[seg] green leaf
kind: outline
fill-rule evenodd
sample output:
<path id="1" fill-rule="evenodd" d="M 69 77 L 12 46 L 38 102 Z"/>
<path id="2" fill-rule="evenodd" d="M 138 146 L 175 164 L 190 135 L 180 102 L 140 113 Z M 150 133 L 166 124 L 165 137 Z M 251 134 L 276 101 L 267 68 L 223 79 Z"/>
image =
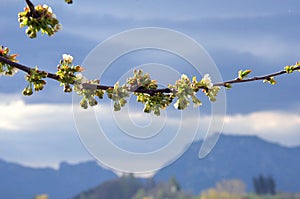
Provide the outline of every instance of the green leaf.
<path id="1" fill-rule="evenodd" d="M 247 77 L 252 71 L 250 70 L 243 70 L 245 71 L 241 70 L 238 72 L 238 78 L 241 80 Z"/>

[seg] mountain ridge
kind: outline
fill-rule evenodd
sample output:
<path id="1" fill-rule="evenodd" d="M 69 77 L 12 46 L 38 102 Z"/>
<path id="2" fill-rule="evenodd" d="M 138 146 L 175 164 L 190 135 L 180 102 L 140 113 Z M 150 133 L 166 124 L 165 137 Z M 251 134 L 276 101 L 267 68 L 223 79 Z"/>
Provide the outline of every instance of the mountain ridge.
<path id="1" fill-rule="evenodd" d="M 215 183 L 224 179 L 237 178 L 242 180 L 246 183 L 248 191 L 252 191 L 252 178 L 261 174 L 266 175 L 272 175 L 277 183 L 278 189 L 286 191 L 295 192 L 300 191 L 300 185 L 297 184 L 297 178 L 299 174 L 300 162 L 297 158 L 300 154 L 300 147 L 282 147 L 281 145 L 268 142 L 256 136 L 244 136 L 222 135 L 212 151 L 203 159 L 199 161 L 198 154 L 201 144 L 201 142 L 193 143 L 188 150 L 189 152 L 184 153 L 181 157 L 168 167 L 164 168 L 156 175 L 156 179 L 163 179 L 167 176 L 175 175 L 182 184 L 183 188 L 195 187 L 191 190 L 197 194 L 195 184 L 201 184 L 200 190 L 215 186 Z M 205 180 L 187 180 L 192 176 L 205 176 Z M 177 172 L 179 169 L 189 171 L 183 175 Z M 195 168 L 196 163 L 202 166 L 201 168 Z M 294 183 L 290 183 L 288 179 L 293 179 Z M 250 146 L 252 146 L 252 151 L 250 151 Z M 235 168 L 240 165 L 239 169 Z"/>
<path id="2" fill-rule="evenodd" d="M 182 188 L 196 194 L 204 190 L 215 186 L 215 183 L 224 179 L 239 179 L 245 182 L 248 191 L 252 191 L 252 179 L 260 174 L 265 175 L 271 175 L 275 180 L 277 186 L 277 190 L 282 191 L 296 192 L 300 191 L 300 187 L 298 180 L 300 177 L 300 160 L 296 157 L 300 157 L 300 147 L 282 147 L 281 145 L 267 142 L 255 136 L 244 136 L 222 135 L 219 140 L 209 155 L 203 159 L 198 159 L 198 154 L 202 141 L 194 142 L 181 157 L 173 163 L 157 172 L 154 177 L 154 181 L 167 181 L 170 177 L 175 176 Z M 0 198 L 12 199 L 27 198 L 32 198 L 35 194 L 48 193 L 50 198 L 61 199 L 65 199 L 73 197 L 81 192 L 92 188 L 106 181 L 118 177 L 112 172 L 102 168 L 94 161 L 89 161 L 76 164 L 70 164 L 63 161 L 57 170 L 52 168 L 32 168 L 0 160 Z M 17 193 L 15 187 L 19 187 Z"/>

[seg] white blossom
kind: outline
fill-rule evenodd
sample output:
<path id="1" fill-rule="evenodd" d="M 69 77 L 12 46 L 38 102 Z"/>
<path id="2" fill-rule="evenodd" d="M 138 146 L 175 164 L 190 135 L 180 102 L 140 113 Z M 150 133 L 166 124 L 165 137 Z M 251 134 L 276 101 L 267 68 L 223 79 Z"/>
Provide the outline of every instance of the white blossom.
<path id="1" fill-rule="evenodd" d="M 89 82 L 87 81 L 89 80 L 80 73 L 79 73 L 77 74 L 76 75 L 76 82 L 80 83 L 81 84 Z"/>
<path id="2" fill-rule="evenodd" d="M 202 80 L 201 80 L 205 86 L 209 89 L 212 89 L 213 85 L 213 84 L 209 75 L 210 74 L 205 74 Z"/>
<path id="3" fill-rule="evenodd" d="M 62 29 L 62 25 L 60 24 L 56 24 L 54 27 L 54 31 L 56 32 Z"/>
<path id="4" fill-rule="evenodd" d="M 77 91 L 78 95 L 79 93 L 80 95 L 83 89 L 83 84 L 88 82 L 88 79 L 85 77 L 80 73 L 78 74 L 76 74 L 76 78 L 74 86 L 74 90 Z"/>
<path id="5" fill-rule="evenodd" d="M 48 12 L 52 13 L 52 8 L 45 4 L 44 3 L 43 8 L 47 9 Z"/>
<path id="6" fill-rule="evenodd" d="M 72 63 L 73 59 L 73 57 L 71 55 L 67 54 L 63 54 L 62 56 L 64 61 L 68 63 Z"/>
<path id="7" fill-rule="evenodd" d="M 58 19 L 57 18 L 56 16 L 53 12 L 52 14 L 52 18 Z"/>

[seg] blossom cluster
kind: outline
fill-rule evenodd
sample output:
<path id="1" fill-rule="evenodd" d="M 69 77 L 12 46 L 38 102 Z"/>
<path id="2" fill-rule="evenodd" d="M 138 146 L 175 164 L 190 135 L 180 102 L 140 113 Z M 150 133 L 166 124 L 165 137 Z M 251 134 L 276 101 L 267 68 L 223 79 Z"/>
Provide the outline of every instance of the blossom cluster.
<path id="1" fill-rule="evenodd" d="M 139 88 L 152 89 L 157 89 L 157 84 L 156 80 L 151 80 L 150 75 L 146 73 L 145 75 L 142 70 L 134 70 L 133 73 L 133 77 L 131 77 L 127 79 L 127 83 L 129 88 L 129 90 L 134 91 Z"/>
<path id="2" fill-rule="evenodd" d="M 153 112 L 156 115 L 160 115 L 160 111 L 161 109 L 165 109 L 171 103 L 173 99 L 173 95 L 169 93 L 164 93 L 160 92 L 152 93 L 135 92 L 137 88 L 138 89 L 142 89 L 152 91 L 156 90 L 158 88 L 157 81 L 151 79 L 149 74 L 144 74 L 142 70 L 134 70 L 134 74 L 133 77 L 127 79 L 127 84 L 129 88 L 129 90 L 134 92 L 134 94 L 137 98 L 137 102 L 144 104 L 144 112 L 147 113 Z"/>
<path id="3" fill-rule="evenodd" d="M 197 97 L 196 93 L 201 89 L 212 102 L 216 101 L 216 97 L 220 89 L 220 87 L 218 86 L 214 86 L 210 77 L 208 74 L 205 74 L 201 80 L 197 81 L 196 77 L 192 77 L 192 82 L 187 76 L 183 74 L 180 79 L 176 81 L 175 86 L 171 85 L 168 87 L 174 90 L 175 90 L 174 94 L 177 99 L 176 103 L 174 104 L 175 108 L 179 109 L 180 110 L 185 109 L 190 103 L 190 98 L 193 103 L 194 103 L 194 107 L 201 106 L 202 104 L 201 100 Z"/>
<path id="4" fill-rule="evenodd" d="M 287 65 L 284 69 L 286 72 L 287 73 L 289 74 L 295 71 L 295 69 L 297 69 L 300 73 L 300 70 L 296 68 L 298 68 L 300 67 L 300 61 L 297 62 L 293 65 Z"/>
<path id="5" fill-rule="evenodd" d="M 216 97 L 220 89 L 220 87 L 218 86 L 213 86 L 213 84 L 209 75 L 207 74 L 205 74 L 203 78 L 200 82 L 200 86 L 204 87 L 202 91 L 204 92 L 209 99 L 209 100 L 213 102 L 216 101 Z"/>
<path id="6" fill-rule="evenodd" d="M 176 81 L 175 85 L 169 85 L 169 88 L 178 91 L 174 94 L 177 98 L 177 100 L 175 104 L 174 105 L 175 108 L 181 110 L 185 109 L 190 103 L 190 97 L 194 103 L 195 106 L 197 106 L 201 105 L 201 101 L 197 98 L 194 85 L 190 80 L 185 74 L 182 74 L 180 79 Z"/>
<path id="7" fill-rule="evenodd" d="M 288 74 L 290 74 L 294 72 L 295 71 L 296 71 L 300 72 L 299 66 L 300 68 L 300 63 L 299 61 L 297 62 L 293 65 L 288 65 L 284 67 L 284 72 Z M 274 77 L 275 76 L 269 76 L 268 78 L 264 79 L 264 81 L 262 82 L 266 83 L 266 82 L 271 84 L 273 85 L 277 83 Z"/>
<path id="8" fill-rule="evenodd" d="M 63 78 L 59 81 L 68 89 L 66 92 L 72 91 L 71 85 L 74 85 L 74 90 L 79 95 L 83 96 L 80 104 L 85 110 L 89 106 L 94 106 L 98 104 L 96 97 L 100 98 L 101 100 L 106 92 L 108 98 L 114 102 L 114 110 L 118 111 L 126 105 L 130 92 L 132 92 L 137 98 L 137 102 L 144 104 L 144 112 L 148 113 L 152 112 L 156 115 L 160 115 L 161 111 L 165 109 L 172 103 L 175 98 L 177 98 L 174 107 L 180 110 L 185 109 L 190 103 L 190 98 L 196 108 L 202 104 L 196 95 L 197 91 L 201 88 L 211 101 L 216 101 L 216 96 L 220 88 L 216 86 L 214 86 L 209 75 L 204 75 L 203 79 L 198 82 L 194 76 L 192 82 L 186 75 L 182 75 L 180 79 L 173 85 L 169 85 L 169 92 L 166 93 L 162 92 L 155 92 L 158 88 L 156 80 L 152 80 L 149 74 L 144 74 L 142 70 L 134 70 L 133 76 L 128 78 L 125 84 L 121 85 L 118 81 L 113 87 L 110 87 L 105 90 L 99 88 L 100 80 L 89 80 L 80 73 L 75 75 L 75 72 L 80 72 L 80 70 L 73 70 L 77 68 L 71 67 L 73 59 L 70 55 L 63 55 L 63 60 L 60 61 L 59 70 Z M 68 70 L 62 70 L 62 68 L 67 68 Z M 66 73 L 69 69 L 70 74 Z"/>
<path id="9" fill-rule="evenodd" d="M 35 91 L 39 91 L 43 89 L 46 83 L 46 81 L 42 79 L 47 77 L 48 73 L 44 71 L 39 71 L 37 67 L 35 69 L 31 69 L 29 73 L 25 76 L 25 79 L 28 83 L 27 87 L 23 90 L 23 95 L 28 96 L 33 94 L 33 87 Z"/>
<path id="10" fill-rule="evenodd" d="M 64 92 L 72 92 L 72 89 L 71 84 L 72 86 L 75 82 L 77 78 L 75 73 L 83 71 L 83 69 L 81 66 L 77 65 L 75 66 L 73 63 L 73 58 L 71 55 L 67 54 L 63 54 L 63 59 L 61 59 L 57 67 L 57 69 L 56 76 L 57 74 L 59 78 L 58 81 L 59 81 L 61 86 L 64 86 Z"/>
<path id="11" fill-rule="evenodd" d="M 97 89 L 97 85 L 101 84 L 99 80 L 92 80 L 90 81 L 86 78 L 80 73 L 78 74 L 76 74 L 76 80 L 74 84 L 74 91 L 78 93 L 76 94 L 83 96 L 82 100 L 80 102 L 81 107 L 82 107 L 87 110 L 88 106 L 94 106 L 98 104 L 97 100 L 94 98 L 97 97 L 100 99 L 103 99 L 104 91 L 100 89 Z"/>
<path id="12" fill-rule="evenodd" d="M 165 108 L 171 104 L 174 98 L 174 95 L 170 94 L 166 94 L 161 92 L 158 92 L 152 95 L 141 93 L 137 93 L 137 102 L 140 102 L 144 104 L 144 110 L 142 110 L 146 113 L 150 113 L 152 110 L 154 114 L 158 116 L 160 115 L 160 110 L 164 110 Z"/>
<path id="13" fill-rule="evenodd" d="M 25 7 L 23 12 L 19 12 L 18 17 L 18 21 L 20 22 L 20 26 L 21 28 L 27 26 L 26 33 L 30 38 L 34 38 L 37 36 L 37 32 L 42 31 L 40 32 L 45 33 L 50 36 L 51 36 L 56 32 L 60 30 L 62 26 L 61 25 L 52 10 L 48 5 L 36 5 L 32 11 L 29 6 Z"/>
<path id="14" fill-rule="evenodd" d="M 9 76 L 13 76 L 18 70 L 18 69 L 8 64 L 1 62 L 0 63 L 0 76 L 3 75 Z M 0 56 L 5 58 L 13 62 L 19 62 L 16 59 L 16 57 L 19 55 L 15 54 L 11 54 L 9 53 L 9 49 L 8 47 L 0 46 Z"/>
<path id="15" fill-rule="evenodd" d="M 110 88 L 106 90 L 109 99 L 110 99 L 114 101 L 114 110 L 117 111 L 121 110 L 121 107 L 124 107 L 127 102 L 126 98 L 129 97 L 128 87 L 125 85 L 120 86 L 119 82 L 117 82 L 114 86 L 113 88 Z"/>

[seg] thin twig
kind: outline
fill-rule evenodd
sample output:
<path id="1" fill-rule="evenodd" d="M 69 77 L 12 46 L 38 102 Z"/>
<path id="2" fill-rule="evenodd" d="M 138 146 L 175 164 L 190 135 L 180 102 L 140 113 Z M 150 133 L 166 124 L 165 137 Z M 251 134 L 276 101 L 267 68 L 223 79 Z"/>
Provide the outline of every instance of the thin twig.
<path id="1" fill-rule="evenodd" d="M 30 10 L 30 16 L 35 17 L 33 18 L 38 18 L 39 16 L 40 15 L 36 12 L 34 4 L 29 0 L 25 0 L 27 5 L 28 5 L 28 6 Z"/>
<path id="2" fill-rule="evenodd" d="M 34 4 L 29 0 L 25 0 L 31 12 L 34 12 L 35 8 L 34 10 Z"/>
<path id="3" fill-rule="evenodd" d="M 288 73 L 284 70 L 277 72 L 262 76 L 250 77 L 252 78 L 239 79 L 239 78 L 223 82 L 221 82 L 213 84 L 215 86 L 222 86 L 226 87 L 226 85 L 231 84 L 241 83 L 254 81 L 263 80 L 268 80 L 272 77 L 273 77 L 285 74 Z M 298 70 L 300 70 L 300 66 L 299 66 L 292 69 L 293 71 Z"/>

